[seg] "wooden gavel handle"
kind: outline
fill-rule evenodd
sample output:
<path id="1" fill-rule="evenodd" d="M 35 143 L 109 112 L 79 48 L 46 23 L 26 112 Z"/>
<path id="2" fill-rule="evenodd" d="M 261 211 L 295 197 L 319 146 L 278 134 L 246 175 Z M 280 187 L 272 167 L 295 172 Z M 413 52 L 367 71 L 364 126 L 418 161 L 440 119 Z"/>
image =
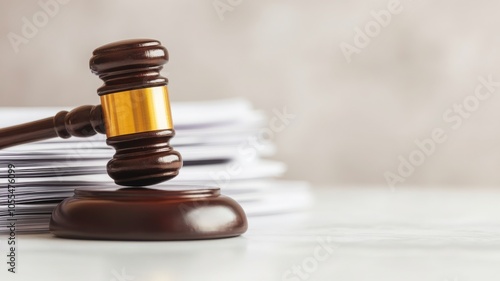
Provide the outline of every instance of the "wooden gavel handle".
<path id="1" fill-rule="evenodd" d="M 10 127 L 0 129 L 0 149 L 21 144 L 59 137 L 66 139 L 72 136 L 81 137 L 87 137 L 95 135 L 97 133 L 105 133 L 105 128 L 102 116 L 102 110 L 100 105 L 94 106 L 87 105 L 78 107 L 70 111 L 62 111 L 51 117 L 32 122 Z"/>

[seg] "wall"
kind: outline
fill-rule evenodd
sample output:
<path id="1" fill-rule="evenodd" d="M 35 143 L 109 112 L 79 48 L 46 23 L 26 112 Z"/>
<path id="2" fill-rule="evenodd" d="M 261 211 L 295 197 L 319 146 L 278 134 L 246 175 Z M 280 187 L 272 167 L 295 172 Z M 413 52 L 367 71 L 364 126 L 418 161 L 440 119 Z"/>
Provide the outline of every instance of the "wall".
<path id="1" fill-rule="evenodd" d="M 399 184 L 496 185 L 500 184 L 500 92 L 498 83 L 491 83 L 492 94 L 482 91 L 478 97 L 473 96 L 482 76 L 500 82 L 500 38 L 498 34 L 500 2 L 494 1 L 364 1 L 224 0 L 156 1 L 41 0 L 37 1 L 1 1 L 0 6 L 0 106 L 41 106 L 94 104 L 98 102 L 95 92 L 101 81 L 88 71 L 88 60 L 93 49 L 103 44 L 122 39 L 147 37 L 159 39 L 169 50 L 171 59 L 163 72 L 169 77 L 171 97 L 175 102 L 244 96 L 269 115 L 284 108 L 297 117 L 284 131 L 276 134 L 279 152 L 276 158 L 287 162 L 290 168 L 287 177 L 331 184 L 385 184 L 389 171 L 392 182 Z M 23 30 L 23 26 L 36 23 L 38 30 Z"/>

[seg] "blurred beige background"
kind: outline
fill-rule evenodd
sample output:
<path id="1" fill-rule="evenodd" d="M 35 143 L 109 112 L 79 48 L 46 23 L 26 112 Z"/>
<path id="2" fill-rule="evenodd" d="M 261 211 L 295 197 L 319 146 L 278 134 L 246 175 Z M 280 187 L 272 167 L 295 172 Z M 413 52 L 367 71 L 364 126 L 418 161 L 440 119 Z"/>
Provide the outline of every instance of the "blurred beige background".
<path id="1" fill-rule="evenodd" d="M 276 158 L 289 164 L 288 178 L 309 180 L 315 183 L 340 184 L 386 184 L 386 171 L 400 178 L 397 184 L 448 185 L 500 185 L 500 86 L 490 86 L 491 95 L 480 100 L 473 97 L 481 76 L 500 82 L 500 38 L 498 34 L 500 2 L 492 1 L 385 1 L 360 1 L 228 0 L 154 1 L 41 0 L 37 1 L 0 1 L 0 106 L 42 106 L 94 104 L 99 102 L 95 92 L 100 82 L 87 68 L 92 49 L 109 42 L 131 38 L 158 38 L 169 50 L 171 59 L 164 72 L 168 76 L 171 99 L 175 101 L 201 100 L 232 97 L 246 97 L 271 117 L 274 109 L 286 108 L 297 117 L 284 131 L 276 134 L 279 152 Z M 428 155 L 414 143 L 431 137 L 434 129 L 442 130 L 446 140 L 427 147 Z M 467 112 L 460 113 L 452 106 L 465 101 Z M 348 46 L 351 53 L 349 62 L 340 46 Z M 35 32 L 24 26 L 37 24 Z M 393 10 L 390 20 L 383 11 Z"/>

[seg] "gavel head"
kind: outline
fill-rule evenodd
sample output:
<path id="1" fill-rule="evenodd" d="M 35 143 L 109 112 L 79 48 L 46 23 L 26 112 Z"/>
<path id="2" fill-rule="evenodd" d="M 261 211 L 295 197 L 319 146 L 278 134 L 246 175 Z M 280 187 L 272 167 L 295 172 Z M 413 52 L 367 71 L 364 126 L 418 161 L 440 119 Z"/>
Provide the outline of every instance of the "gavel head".
<path id="1" fill-rule="evenodd" d="M 175 134 L 171 114 L 167 88 L 168 80 L 160 75 L 160 71 L 168 60 L 168 52 L 158 41 L 147 39 L 121 41 L 102 46 L 94 51 L 90 63 L 91 71 L 104 81 L 104 85 L 98 89 L 107 138 L 107 144 L 115 148 L 116 152 L 112 160 L 108 162 L 107 167 L 108 174 L 118 185 L 133 186 L 144 186 L 159 183 L 170 179 L 176 176 L 182 166 L 182 159 L 179 153 L 171 148 L 169 141 Z"/>

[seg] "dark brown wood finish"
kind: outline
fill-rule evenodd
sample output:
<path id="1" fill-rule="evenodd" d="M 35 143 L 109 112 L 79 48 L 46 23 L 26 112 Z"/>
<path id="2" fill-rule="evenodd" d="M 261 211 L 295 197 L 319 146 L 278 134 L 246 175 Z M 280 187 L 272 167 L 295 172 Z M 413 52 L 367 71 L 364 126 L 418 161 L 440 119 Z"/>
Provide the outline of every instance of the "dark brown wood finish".
<path id="1" fill-rule="evenodd" d="M 107 167 L 108 174 L 114 179 L 116 184 L 128 186 L 145 186 L 156 184 L 173 178 L 178 175 L 179 170 L 182 166 L 182 159 L 180 154 L 169 145 L 169 141 L 175 134 L 173 130 L 162 130 L 159 131 L 139 133 L 108 138 L 106 143 L 115 148 L 116 152 L 113 159 L 108 162 Z"/>
<path id="2" fill-rule="evenodd" d="M 0 129 L 0 149 L 21 144 L 48 139 L 57 137 L 68 138 L 72 136 L 81 137 L 93 136 L 97 133 L 105 133 L 104 123 L 102 119 L 101 105 L 96 106 L 83 106 L 76 108 L 70 112 L 64 111 L 59 112 L 55 116 L 24 124 Z"/>
<path id="3" fill-rule="evenodd" d="M 93 51 L 93 55 L 89 62 L 91 71 L 104 81 L 104 85 L 98 89 L 98 94 L 101 95 L 128 90 L 167 85 L 169 80 L 159 74 L 164 64 L 168 62 L 168 51 L 159 41 L 150 39 L 134 39 L 116 42 L 102 46 Z"/>
<path id="4" fill-rule="evenodd" d="M 220 195 L 219 188 L 213 188 L 190 186 L 170 186 L 169 190 L 148 188 L 123 188 L 115 190 L 99 190 L 89 191 L 77 190 L 74 196 L 65 200 L 54 210 L 50 224 L 50 231 L 59 237 L 85 239 L 122 240 L 187 240 L 220 238 L 236 236 L 244 233 L 247 229 L 247 220 L 244 212 L 237 202 L 228 197 Z"/>

